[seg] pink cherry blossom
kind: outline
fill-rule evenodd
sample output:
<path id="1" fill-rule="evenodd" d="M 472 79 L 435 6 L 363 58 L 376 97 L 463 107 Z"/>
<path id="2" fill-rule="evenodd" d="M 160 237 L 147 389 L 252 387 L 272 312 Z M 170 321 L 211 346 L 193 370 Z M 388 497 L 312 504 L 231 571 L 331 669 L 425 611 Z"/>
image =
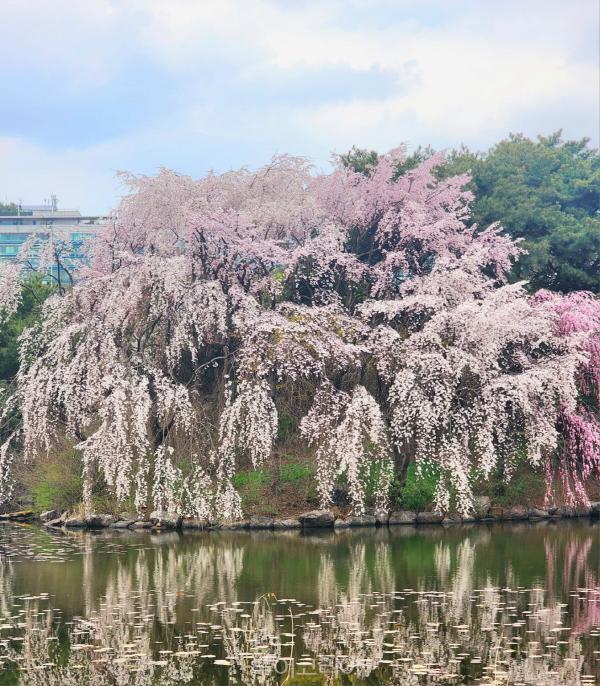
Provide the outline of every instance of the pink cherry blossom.
<path id="1" fill-rule="evenodd" d="M 550 474 L 556 464 L 572 498 L 585 499 L 584 481 L 598 471 L 598 404 L 600 400 L 599 300 L 588 294 L 528 294 L 524 283 L 507 284 L 507 273 L 522 249 L 496 225 L 483 230 L 467 225 L 471 195 L 464 190 L 465 177 L 437 180 L 438 155 L 399 177 L 395 171 L 405 152 L 400 148 L 386 155 L 365 175 L 338 165 L 332 173 L 317 175 L 303 159 L 283 155 L 255 173 L 245 169 L 195 180 L 163 169 L 156 177 L 125 177 L 131 189 L 89 249 L 89 261 L 76 282 L 47 300 L 41 321 L 23 334 L 16 396 L 22 419 L 18 432 L 0 449 L 0 484 L 7 494 L 10 468 L 21 448 L 26 459 L 39 459 L 66 439 L 81 450 L 88 503 L 91 483 L 100 476 L 119 498 L 133 497 L 138 507 L 152 506 L 204 517 L 234 519 L 242 516 L 241 500 L 233 485 L 237 469 L 268 465 L 277 446 L 280 404 L 293 396 L 305 448 L 314 452 L 321 503 L 329 504 L 336 481 L 345 478 L 354 512 L 363 513 L 370 497 L 377 507 L 386 507 L 393 471 L 414 460 L 420 469 L 433 462 L 441 476 L 435 498 L 438 508 L 471 510 L 474 479 L 500 472 L 507 480 L 522 461 Z M 19 303 L 18 265 L 0 272 L 0 312 L 11 313 Z M 42 249 L 55 260 L 56 245 Z"/>

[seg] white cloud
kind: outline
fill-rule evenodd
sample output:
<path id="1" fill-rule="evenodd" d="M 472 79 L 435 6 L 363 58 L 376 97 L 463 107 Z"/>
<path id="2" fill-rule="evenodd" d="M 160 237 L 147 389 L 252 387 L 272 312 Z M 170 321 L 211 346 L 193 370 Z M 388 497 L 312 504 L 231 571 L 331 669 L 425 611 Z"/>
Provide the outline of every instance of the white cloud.
<path id="1" fill-rule="evenodd" d="M 415 75 L 400 94 L 378 100 L 327 103 L 304 111 L 299 117 L 308 130 L 315 131 L 321 136 L 346 141 L 374 133 L 377 139 L 387 138 L 391 145 L 393 135 L 408 136 L 419 141 L 445 138 L 448 144 L 472 140 L 483 141 L 488 136 L 505 135 L 510 127 L 519 129 L 519 115 L 529 110 L 542 111 L 564 101 L 587 113 L 587 130 L 566 131 L 573 135 L 595 134 L 594 123 L 598 116 L 598 94 L 593 84 L 597 82 L 597 72 L 592 64 L 569 63 L 565 57 L 550 50 L 540 51 L 523 46 L 519 51 L 510 46 L 492 45 L 481 39 L 450 37 L 438 35 L 426 41 L 410 40 L 396 51 L 398 64 L 406 64 L 409 58 L 414 64 Z M 570 123 L 557 117 L 554 127 Z"/>
<path id="2" fill-rule="evenodd" d="M 31 80 L 54 79 L 76 96 L 99 89 L 110 94 L 113 84 L 126 69 L 147 69 L 152 88 L 152 66 L 169 76 L 175 88 L 167 95 L 158 84 L 155 98 L 171 99 L 169 113 L 151 122 L 130 121 L 115 138 L 101 139 L 82 148 L 50 149 L 26 136 L 7 131 L 0 112 L 0 194 L 34 200 L 54 190 L 66 202 L 96 211 L 110 206 L 116 197 L 114 170 L 123 167 L 151 173 L 160 163 L 200 174 L 208 167 L 261 163 L 274 151 L 304 152 L 323 164 L 331 149 L 343 150 L 354 143 L 386 150 L 404 140 L 414 144 L 487 146 L 514 129 L 533 135 L 563 126 L 568 136 L 598 135 L 597 3 L 593 0 L 511 0 L 483 3 L 479 0 L 192 0 L 86 0 L 85 4 L 64 0 L 4 0 L 0 5 L 2 79 L 21 72 Z M 352 74 L 382 73 L 391 78 L 385 90 L 368 96 L 353 91 L 350 79 L 347 94 L 322 94 L 305 102 L 297 98 L 251 98 L 252 87 L 259 91 L 264 80 L 276 75 L 275 82 L 338 68 Z M 114 106 L 104 116 L 127 121 L 126 113 Z"/>

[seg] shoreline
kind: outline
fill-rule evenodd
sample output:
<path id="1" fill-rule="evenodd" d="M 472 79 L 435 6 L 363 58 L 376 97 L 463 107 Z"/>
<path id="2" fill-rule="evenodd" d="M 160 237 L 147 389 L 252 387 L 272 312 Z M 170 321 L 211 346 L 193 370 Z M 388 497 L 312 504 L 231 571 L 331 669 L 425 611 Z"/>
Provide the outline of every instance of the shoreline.
<path id="1" fill-rule="evenodd" d="M 600 502 L 593 502 L 588 506 L 573 507 L 567 506 L 553 507 L 546 509 L 517 506 L 502 508 L 489 505 L 481 509 L 477 515 L 465 517 L 456 513 L 420 512 L 401 510 L 388 513 L 381 512 L 359 516 L 351 515 L 344 517 L 339 516 L 331 510 L 313 510 L 294 517 L 278 518 L 256 515 L 240 521 L 225 523 L 215 523 L 193 518 L 183 518 L 173 513 L 155 512 L 146 518 L 133 514 L 116 515 L 108 514 L 96 514 L 84 517 L 65 512 L 48 511 L 39 515 L 32 511 L 27 510 L 0 515 L 0 522 L 37 523 L 48 529 L 85 529 L 94 530 L 103 529 L 137 531 L 171 531 L 175 530 L 204 531 L 285 531 L 336 530 L 411 526 L 415 527 L 436 525 L 444 528 L 463 524 L 554 521 L 581 518 L 595 519 L 600 517 Z"/>

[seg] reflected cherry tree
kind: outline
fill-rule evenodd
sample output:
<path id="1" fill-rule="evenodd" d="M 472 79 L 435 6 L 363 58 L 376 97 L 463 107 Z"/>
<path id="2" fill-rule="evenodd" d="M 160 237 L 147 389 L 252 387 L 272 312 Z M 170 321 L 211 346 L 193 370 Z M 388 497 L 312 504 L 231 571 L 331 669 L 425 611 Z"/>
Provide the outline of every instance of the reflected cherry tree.
<path id="1" fill-rule="evenodd" d="M 593 527 L 573 530 L 548 526 L 535 532 L 541 547 L 539 577 L 528 576 L 516 553 L 509 562 L 491 563 L 493 536 L 487 528 L 418 534 L 424 574 L 407 585 L 403 569 L 412 539 L 350 532 L 335 536 L 253 537 L 246 535 L 189 537 L 144 535 L 125 539 L 107 535 L 76 534 L 63 540 L 43 538 L 24 529 L 12 539 L 13 548 L 0 565 L 0 683 L 24 686 L 185 686 L 228 684 L 232 686 L 297 686 L 301 684 L 429 686 L 444 684 L 556 686 L 591 686 L 600 677 L 600 631 L 597 547 Z M 309 557 L 315 574 L 294 587 L 294 597 L 250 590 L 258 554 L 266 555 L 272 567 L 277 557 L 269 557 L 276 541 Z M 79 571 L 82 588 L 69 589 L 82 597 L 77 611 L 70 610 L 58 587 L 41 591 L 41 580 L 62 567 L 65 579 L 72 564 Z M 21 555 L 28 536 L 31 556 Z M 29 572 L 29 590 L 37 583 L 37 593 L 25 594 Z"/>

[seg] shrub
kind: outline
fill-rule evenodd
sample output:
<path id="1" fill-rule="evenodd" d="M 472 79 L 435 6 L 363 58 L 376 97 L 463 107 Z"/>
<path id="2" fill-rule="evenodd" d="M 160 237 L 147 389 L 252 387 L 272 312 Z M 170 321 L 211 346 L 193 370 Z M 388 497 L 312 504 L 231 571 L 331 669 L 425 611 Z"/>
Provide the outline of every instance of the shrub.
<path id="1" fill-rule="evenodd" d="M 81 501 L 82 493 L 81 462 L 79 453 L 74 450 L 66 450 L 52 454 L 37 462 L 27 476 L 26 481 L 36 510 L 41 511 L 52 509 L 63 510 L 72 509 Z"/>
<path id="2" fill-rule="evenodd" d="M 439 474 L 433 465 L 424 465 L 421 470 L 417 470 L 416 466 L 413 462 L 408 467 L 405 480 L 402 485 L 395 480 L 392 485 L 391 494 L 391 503 L 409 510 L 423 510 L 432 502 L 437 484 L 439 479 Z"/>
<path id="3" fill-rule="evenodd" d="M 502 488 L 497 488 L 497 485 L 491 484 L 490 488 L 486 489 L 486 492 L 493 493 L 492 499 L 497 505 L 502 506 L 518 505 L 538 503 L 543 500 L 545 492 L 545 485 L 544 474 L 534 472 L 524 467 L 522 472 L 515 474 L 508 482 L 502 482 Z"/>

